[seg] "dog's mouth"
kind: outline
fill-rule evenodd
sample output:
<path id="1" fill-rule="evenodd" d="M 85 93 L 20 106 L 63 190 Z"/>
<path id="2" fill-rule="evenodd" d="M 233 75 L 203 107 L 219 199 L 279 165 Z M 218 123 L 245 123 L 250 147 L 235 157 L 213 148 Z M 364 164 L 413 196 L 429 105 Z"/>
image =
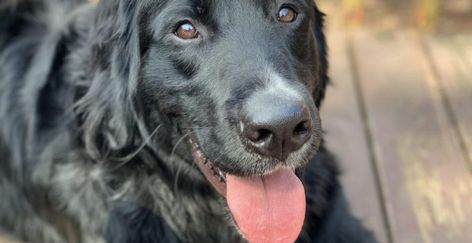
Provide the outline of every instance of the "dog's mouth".
<path id="1" fill-rule="evenodd" d="M 190 139 L 190 144 L 192 148 L 192 154 L 195 161 L 198 167 L 212 185 L 221 195 L 226 197 L 226 174 L 216 166 L 214 165 L 212 161 L 208 160 L 200 148 L 198 143 L 195 142 L 194 139 Z"/>
<path id="2" fill-rule="evenodd" d="M 195 139 L 190 139 L 190 143 L 192 148 L 192 154 L 197 166 L 211 184 L 226 200 L 233 217 L 240 231 L 249 242 L 256 242 L 261 243 L 270 242 L 283 243 L 294 242 L 297 238 L 303 225 L 305 214 L 305 194 L 303 185 L 292 169 L 279 169 L 267 175 L 244 177 L 233 175 L 225 172 L 220 169 L 211 161 L 207 158 L 198 143 Z"/>

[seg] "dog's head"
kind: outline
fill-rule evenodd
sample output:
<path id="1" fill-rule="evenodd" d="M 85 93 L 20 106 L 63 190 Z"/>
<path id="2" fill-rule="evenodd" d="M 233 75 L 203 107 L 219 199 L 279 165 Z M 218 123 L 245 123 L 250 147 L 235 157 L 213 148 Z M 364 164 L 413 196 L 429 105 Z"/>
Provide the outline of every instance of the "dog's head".
<path id="1" fill-rule="evenodd" d="M 269 197 L 281 198 L 273 190 L 286 190 L 286 196 L 300 197 L 300 187 L 293 171 L 303 167 L 315 154 L 321 142 L 321 125 L 318 108 L 323 97 L 327 81 L 326 72 L 327 67 L 325 42 L 322 30 L 322 15 L 311 0 L 238 0 L 115 1 L 114 8 L 105 0 L 100 7 L 105 14 L 116 16 L 106 21 L 100 20 L 113 45 L 98 45 L 109 49 L 97 51 L 97 56 L 107 55 L 106 59 L 111 61 L 102 64 L 112 78 L 113 88 L 104 88 L 115 94 L 103 99 L 103 103 L 115 103 L 102 111 L 104 119 L 97 119 L 96 115 L 85 118 L 85 126 L 94 127 L 94 121 L 105 120 L 89 131 L 100 132 L 102 136 L 90 135 L 88 141 L 97 141 L 109 148 L 128 148 L 135 143 L 136 136 L 143 142 L 152 135 L 156 153 L 170 167 L 183 167 L 200 179 L 199 183 L 210 184 L 223 195 L 228 195 L 228 203 L 238 224 L 249 238 L 257 239 L 257 233 L 250 233 L 251 223 L 241 218 L 246 209 L 239 205 L 241 200 L 247 200 L 257 207 L 257 203 L 248 198 L 252 190 L 265 189 Z M 94 103 L 85 101 L 101 94 L 92 90 L 84 98 L 83 107 L 94 108 Z M 269 203 L 276 199 L 267 199 Z"/>

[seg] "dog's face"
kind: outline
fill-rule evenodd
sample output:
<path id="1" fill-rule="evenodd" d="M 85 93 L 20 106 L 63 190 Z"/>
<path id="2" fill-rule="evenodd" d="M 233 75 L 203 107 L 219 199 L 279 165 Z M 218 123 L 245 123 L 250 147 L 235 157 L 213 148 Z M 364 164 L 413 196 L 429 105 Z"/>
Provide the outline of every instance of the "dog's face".
<path id="1" fill-rule="evenodd" d="M 239 175 L 262 175 L 282 166 L 296 168 L 301 166 L 312 157 L 320 143 L 321 135 L 320 120 L 315 102 L 325 81 L 320 78 L 321 56 L 324 48 L 316 32 L 317 27 L 321 28 L 320 17 L 310 0 L 260 1 L 249 0 L 237 1 L 199 1 L 179 0 L 164 2 L 148 21 L 146 50 L 142 58 L 141 80 L 138 89 L 148 117 L 148 123 L 153 123 L 157 119 L 167 127 L 167 131 L 172 130 L 172 146 L 182 147 L 174 150 L 178 155 L 191 161 L 188 140 L 215 166 L 224 172 Z"/>
<path id="2" fill-rule="evenodd" d="M 171 163 L 184 163 L 198 167 L 207 180 L 203 179 L 206 184 L 210 184 L 226 198 L 234 218 L 241 231 L 250 241 L 259 242 L 276 237 L 290 241 L 295 240 L 303 223 L 305 209 L 303 187 L 294 172 L 314 156 L 321 142 L 321 125 L 317 105 L 321 99 L 326 81 L 326 68 L 324 38 L 321 30 L 322 18 L 311 0 L 238 0 L 200 1 L 177 0 L 160 3 L 154 16 L 148 17 L 146 28 L 141 37 L 142 58 L 138 92 L 149 129 L 162 126 L 160 149 L 166 154 L 171 154 Z M 258 200 L 253 194 L 257 191 L 267 196 Z M 283 227 L 278 235 L 269 229 Z M 283 205 L 291 205 L 285 211 Z M 256 214 L 253 207 L 260 209 Z M 172 160 L 176 156 L 183 159 Z"/>

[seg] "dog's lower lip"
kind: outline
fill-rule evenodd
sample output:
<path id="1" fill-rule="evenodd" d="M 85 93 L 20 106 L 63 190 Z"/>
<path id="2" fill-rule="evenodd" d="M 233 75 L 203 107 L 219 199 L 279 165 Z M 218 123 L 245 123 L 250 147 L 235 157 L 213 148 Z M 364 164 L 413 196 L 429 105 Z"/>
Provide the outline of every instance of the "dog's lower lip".
<path id="1" fill-rule="evenodd" d="M 208 169 L 212 170 L 213 174 L 214 177 L 222 183 L 226 183 L 226 174 L 223 172 L 218 168 L 214 166 L 207 158 L 203 163 Z"/>
<path id="2" fill-rule="evenodd" d="M 214 163 L 207 159 L 196 141 L 190 138 L 189 142 L 192 148 L 192 154 L 195 161 L 200 170 L 208 180 L 214 187 L 222 196 L 226 196 L 226 174 L 214 165 Z"/>

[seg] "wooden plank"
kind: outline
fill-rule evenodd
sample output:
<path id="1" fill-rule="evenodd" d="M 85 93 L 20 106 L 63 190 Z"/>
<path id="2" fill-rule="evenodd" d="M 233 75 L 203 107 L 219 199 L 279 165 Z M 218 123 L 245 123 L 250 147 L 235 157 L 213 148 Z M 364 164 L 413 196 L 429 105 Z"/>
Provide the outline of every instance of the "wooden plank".
<path id="1" fill-rule="evenodd" d="M 380 242 L 384 243 L 388 242 L 378 193 L 376 188 L 375 179 L 371 165 L 366 139 L 363 129 L 361 115 L 360 117 L 358 104 L 356 99 L 352 73 L 346 48 L 346 39 L 343 33 L 331 31 L 328 36 L 330 51 L 330 74 L 333 84 L 328 90 L 326 98 L 322 110 L 323 126 L 326 132 L 326 140 L 329 148 L 337 157 L 340 161 L 343 170 L 342 181 L 349 201 L 354 214 L 364 222 L 367 227 L 373 231 Z"/>
<path id="2" fill-rule="evenodd" d="M 390 33 L 379 35 L 368 34 L 360 30 L 353 35 L 352 40 L 359 80 L 365 100 L 364 104 L 368 113 L 370 129 L 375 146 L 375 156 L 384 187 L 386 205 L 394 242 L 403 243 L 453 243 L 468 243 L 472 242 L 472 184 L 472 178 L 468 172 L 464 157 L 460 150 L 459 140 L 455 135 L 443 106 L 437 83 L 416 34 L 407 32 Z"/>
<path id="3" fill-rule="evenodd" d="M 20 241 L 14 240 L 14 239 L 4 235 L 3 236 L 0 232 L 0 243 L 21 243 Z"/>
<path id="4" fill-rule="evenodd" d="M 456 35 L 458 36 L 438 37 L 430 37 L 426 40 L 429 53 L 431 56 L 432 66 L 437 72 L 438 81 L 443 93 L 446 105 L 450 109 L 452 122 L 456 126 L 458 135 L 461 140 L 461 144 L 463 152 L 468 161 L 470 169 L 472 173 L 472 35 Z"/>

